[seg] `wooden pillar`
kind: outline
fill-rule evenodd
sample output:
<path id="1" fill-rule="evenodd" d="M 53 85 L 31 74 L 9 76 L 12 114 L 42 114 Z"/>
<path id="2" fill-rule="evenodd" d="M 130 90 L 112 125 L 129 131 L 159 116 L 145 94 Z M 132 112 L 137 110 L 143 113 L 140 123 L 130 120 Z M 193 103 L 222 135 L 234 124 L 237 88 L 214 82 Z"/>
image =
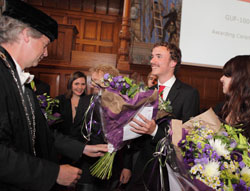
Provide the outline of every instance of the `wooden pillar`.
<path id="1" fill-rule="evenodd" d="M 130 70 L 129 57 L 129 48 L 130 34 L 129 30 L 130 10 L 130 0 L 124 0 L 124 4 L 122 22 L 122 26 L 121 30 L 119 34 L 120 42 L 120 47 L 118 53 L 119 59 L 118 57 L 118 62 L 117 66 L 118 70 L 123 71 L 128 71 Z"/>

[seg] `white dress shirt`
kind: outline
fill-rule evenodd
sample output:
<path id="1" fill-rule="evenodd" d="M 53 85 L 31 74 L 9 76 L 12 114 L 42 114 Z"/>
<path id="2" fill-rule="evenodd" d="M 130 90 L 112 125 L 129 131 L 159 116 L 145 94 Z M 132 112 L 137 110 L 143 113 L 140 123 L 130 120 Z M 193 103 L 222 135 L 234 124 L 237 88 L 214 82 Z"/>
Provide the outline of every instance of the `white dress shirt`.
<path id="1" fill-rule="evenodd" d="M 166 99 L 169 93 L 171 88 L 172 88 L 173 85 L 176 80 L 176 77 L 173 75 L 169 80 L 162 84 L 161 84 L 158 79 L 158 87 L 161 85 L 165 86 L 165 87 L 163 91 L 163 100 L 167 100 Z"/>
<path id="2" fill-rule="evenodd" d="M 14 58 L 12 58 L 16 66 L 17 72 L 20 79 L 21 84 L 23 92 L 24 92 L 24 85 L 25 83 L 29 83 L 34 79 L 34 75 L 29 74 L 31 73 L 25 72 L 23 71 L 20 66 L 16 61 Z"/>
<path id="3" fill-rule="evenodd" d="M 159 82 L 159 79 L 158 82 L 158 87 L 161 85 L 165 86 L 165 88 L 163 90 L 163 100 L 167 100 L 166 99 L 169 93 L 171 88 L 172 88 L 173 85 L 176 80 L 176 77 L 173 75 L 169 80 L 162 84 Z M 154 131 L 154 132 L 150 135 L 154 137 L 158 129 L 158 125 L 156 125 L 156 127 Z"/>

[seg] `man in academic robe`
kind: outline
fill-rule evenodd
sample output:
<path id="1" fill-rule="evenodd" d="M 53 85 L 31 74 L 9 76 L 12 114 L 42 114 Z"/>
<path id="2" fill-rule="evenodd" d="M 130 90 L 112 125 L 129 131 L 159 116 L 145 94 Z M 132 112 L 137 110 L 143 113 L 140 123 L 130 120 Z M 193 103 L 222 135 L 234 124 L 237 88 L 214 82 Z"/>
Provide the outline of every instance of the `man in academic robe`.
<path id="1" fill-rule="evenodd" d="M 48 44 L 57 38 L 57 23 L 49 16 L 20 0 L 6 0 L 5 9 L 0 19 L 0 90 L 1 88 L 0 98 L 0 191 L 22 191 L 37 190 L 46 191 L 51 189 L 56 183 L 67 186 L 73 186 L 81 176 L 82 171 L 75 167 L 68 165 L 58 165 L 56 162 L 56 154 L 59 152 L 66 155 L 74 160 L 79 159 L 83 154 L 94 157 L 103 155 L 107 150 L 107 145 L 86 146 L 79 142 L 58 134 L 53 134 L 50 130 L 44 116 L 41 111 L 38 101 L 28 82 L 32 80 L 30 76 L 24 73 L 24 69 L 38 65 L 39 60 L 48 55 L 47 48 Z"/>

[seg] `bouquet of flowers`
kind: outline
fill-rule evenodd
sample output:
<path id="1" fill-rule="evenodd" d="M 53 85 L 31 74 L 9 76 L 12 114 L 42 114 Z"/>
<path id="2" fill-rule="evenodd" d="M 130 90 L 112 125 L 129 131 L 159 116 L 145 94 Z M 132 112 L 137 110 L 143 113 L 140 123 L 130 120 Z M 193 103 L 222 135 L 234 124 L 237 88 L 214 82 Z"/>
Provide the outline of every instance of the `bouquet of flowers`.
<path id="1" fill-rule="evenodd" d="M 201 188 L 200 184 L 205 184 L 207 187 L 203 190 L 227 190 L 231 191 L 236 190 L 250 190 L 250 146 L 246 138 L 241 134 L 241 130 L 230 126 L 226 124 L 222 124 L 219 126 L 211 128 L 211 124 L 209 121 L 199 120 L 197 118 L 189 121 L 183 131 L 182 138 L 179 142 L 178 145 L 181 151 L 183 157 L 183 161 L 189 172 L 193 180 L 199 180 L 197 187 Z"/>
<path id="2" fill-rule="evenodd" d="M 122 148 L 126 144 L 128 140 L 141 136 L 140 134 L 135 133 L 131 131 L 131 127 L 129 124 L 132 118 L 136 117 L 138 113 L 140 113 L 150 120 L 152 119 L 156 119 L 163 116 L 164 114 L 157 113 L 158 109 L 159 98 L 157 90 L 152 90 L 145 88 L 140 84 L 135 84 L 134 81 L 127 77 L 118 76 L 113 78 L 110 74 L 105 74 L 103 79 L 104 85 L 102 93 L 100 97 L 102 126 L 105 137 L 108 143 L 109 151 L 102 157 L 92 166 L 90 170 L 92 175 L 102 179 L 109 179 L 111 176 L 113 160 L 115 155 L 116 151 Z M 163 107 L 170 109 L 170 102 Z"/>
<path id="3" fill-rule="evenodd" d="M 37 96 L 42 112 L 47 120 L 47 121 L 49 125 L 50 126 L 55 123 L 59 118 L 60 120 L 60 114 L 56 112 L 57 113 L 53 113 L 53 109 L 54 107 L 58 107 L 59 101 L 58 99 L 51 98 L 47 93 L 43 93 L 45 94 L 39 95 Z"/>

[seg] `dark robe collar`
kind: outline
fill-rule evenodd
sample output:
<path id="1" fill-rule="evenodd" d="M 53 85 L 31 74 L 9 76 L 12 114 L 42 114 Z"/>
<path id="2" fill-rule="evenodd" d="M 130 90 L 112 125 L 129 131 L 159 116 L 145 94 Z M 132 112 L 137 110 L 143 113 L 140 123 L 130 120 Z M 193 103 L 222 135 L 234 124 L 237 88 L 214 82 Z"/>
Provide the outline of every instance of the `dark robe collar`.
<path id="1" fill-rule="evenodd" d="M 7 60 L 10 65 L 15 72 L 16 70 L 16 66 L 13 59 L 12 58 L 6 49 L 1 46 L 0 47 L 0 56 L 3 60 Z"/>

